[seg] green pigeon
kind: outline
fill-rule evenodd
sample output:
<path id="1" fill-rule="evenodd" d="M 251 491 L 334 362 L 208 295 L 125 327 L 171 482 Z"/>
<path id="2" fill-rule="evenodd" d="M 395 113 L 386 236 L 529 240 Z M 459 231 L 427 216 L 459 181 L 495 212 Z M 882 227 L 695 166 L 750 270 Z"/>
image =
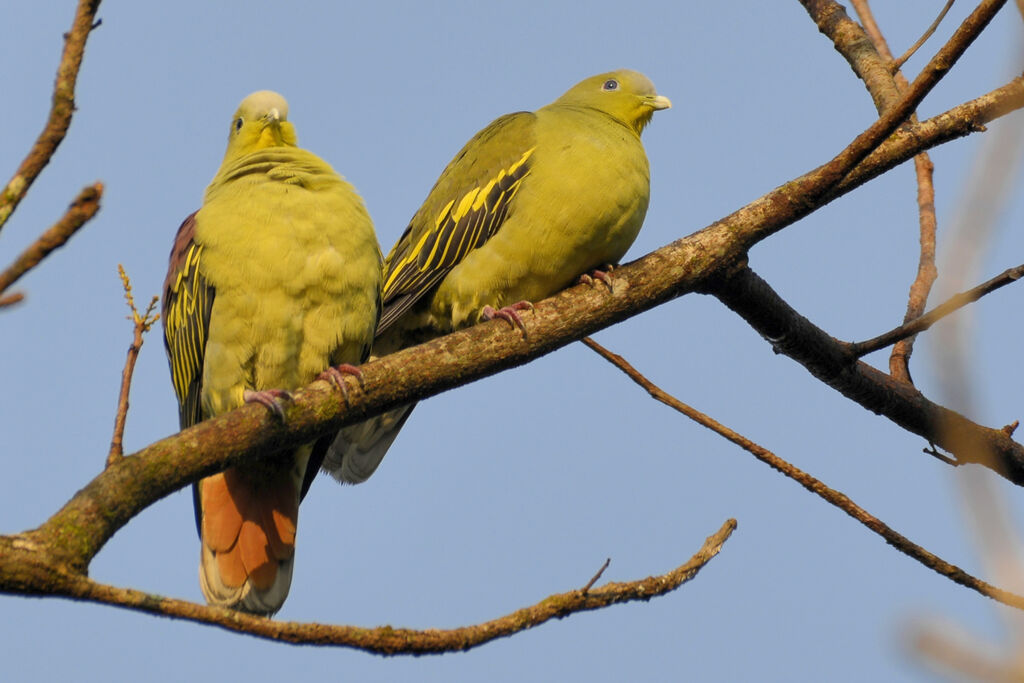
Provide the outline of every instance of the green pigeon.
<path id="1" fill-rule="evenodd" d="M 650 79 L 635 71 L 620 70 L 589 77 L 537 112 L 519 112 L 502 116 L 475 135 L 449 163 L 385 260 L 383 309 L 373 349 L 374 356 L 382 356 L 490 318 L 501 317 L 522 327 L 519 311 L 591 274 L 611 283 L 603 267 L 620 261 L 637 236 L 649 205 L 649 165 L 640 137 L 655 112 L 672 106 L 668 98 L 658 95 Z M 341 481 L 357 484 L 373 474 L 415 403 L 342 430 L 328 452 L 323 466 Z"/>
<path id="2" fill-rule="evenodd" d="M 182 429 L 250 402 L 259 402 L 283 415 L 279 401 L 288 397 L 288 392 L 321 377 L 336 379 L 367 358 L 381 310 L 381 253 L 369 215 L 356 190 L 322 159 L 299 147 L 283 96 L 262 90 L 246 97 L 232 117 L 226 153 L 219 171 L 206 190 L 202 207 L 186 219 L 176 235 L 164 290 L 163 311 L 164 334 Z M 271 615 L 283 605 L 291 584 L 299 503 L 317 470 L 330 442 L 329 438 L 207 477 L 193 487 L 197 525 L 201 536 L 200 585 L 208 603 L 258 614 Z"/>

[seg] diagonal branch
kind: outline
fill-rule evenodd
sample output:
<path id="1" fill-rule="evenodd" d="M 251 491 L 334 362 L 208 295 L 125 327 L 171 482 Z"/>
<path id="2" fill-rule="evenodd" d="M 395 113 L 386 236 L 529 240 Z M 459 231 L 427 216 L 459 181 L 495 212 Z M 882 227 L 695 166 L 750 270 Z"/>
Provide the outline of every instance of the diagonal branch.
<path id="1" fill-rule="evenodd" d="M 946 316 L 965 306 L 1002 287 L 1015 282 L 1024 276 L 1024 264 L 1010 269 L 971 289 L 954 296 L 925 314 L 874 338 L 848 345 L 848 349 L 854 356 L 861 357 L 924 331 Z"/>
<path id="2" fill-rule="evenodd" d="M 0 230 L 2 228 L 41 171 L 49 162 L 68 130 L 75 107 L 74 100 L 74 91 L 83 56 L 86 41 L 92 29 L 99 25 L 94 19 L 101 0 L 79 0 L 71 31 L 65 35 L 65 45 L 57 73 L 50 113 L 44 129 L 12 178 L 0 193 Z"/>
<path id="3" fill-rule="evenodd" d="M 16 292 L 14 293 L 0 296 L 0 308 L 12 306 L 24 300 L 24 294 L 20 292 Z"/>
<path id="4" fill-rule="evenodd" d="M 888 544 L 934 571 L 957 583 L 1011 607 L 1024 610 L 1024 597 L 999 588 L 975 577 L 911 541 L 865 510 L 844 494 L 832 488 L 768 450 L 667 393 L 638 371 L 622 357 L 611 352 L 590 338 L 584 338 L 583 343 L 614 365 L 657 400 L 744 449 L 760 460 L 844 512 L 884 539 Z"/>
<path id="5" fill-rule="evenodd" d="M 46 231 L 32 244 L 5 270 L 0 275 L 0 293 L 2 293 L 27 272 L 53 251 L 65 244 L 70 237 L 98 212 L 103 189 L 101 182 L 83 189 L 72 203 L 63 217 Z"/>
<path id="6" fill-rule="evenodd" d="M 854 72 L 864 83 L 875 104 L 876 109 L 880 114 L 892 108 L 899 101 L 900 93 L 889 67 L 890 62 L 865 30 L 848 16 L 844 7 L 834 0 L 800 0 L 803 6 L 822 34 L 829 38 L 837 52 L 844 57 Z"/>
<path id="7" fill-rule="evenodd" d="M 1004 430 L 984 427 L 951 410 L 930 401 L 911 385 L 895 379 L 856 359 L 848 345 L 830 336 L 791 308 L 770 286 L 747 267 L 709 284 L 708 291 L 740 316 L 772 344 L 774 351 L 793 358 L 821 381 L 872 412 L 883 415 L 903 428 L 954 453 L 958 459 L 957 464 L 969 462 L 990 466 L 1003 476 L 1019 485 L 1024 485 L 1024 447 L 1014 442 Z"/>
<path id="8" fill-rule="evenodd" d="M 917 41 L 909 47 L 899 58 L 894 60 L 891 68 L 895 72 L 899 71 L 902 67 L 925 42 L 933 35 L 953 4 L 954 0 L 948 0 L 936 18 Z"/>
<path id="9" fill-rule="evenodd" d="M 242 632 L 268 639 L 290 643 L 345 646 L 384 655 L 407 654 L 417 655 L 469 650 L 496 639 L 538 626 L 554 618 L 563 618 L 574 613 L 599 609 L 628 602 L 645 601 L 670 593 L 694 577 L 719 551 L 736 527 L 736 521 L 729 518 L 702 546 L 691 559 L 665 574 L 627 582 L 611 582 L 593 589 L 591 580 L 584 588 L 550 596 L 536 604 L 481 624 L 446 630 L 437 629 L 417 630 L 386 626 L 374 628 L 276 621 L 272 619 L 97 583 L 83 576 L 67 576 L 56 592 L 67 597 L 112 605 L 148 613 L 218 626 L 230 631 Z M 12 550 L 4 547 L 4 538 L 0 536 L 0 557 Z"/>
<path id="10" fill-rule="evenodd" d="M 826 193 L 835 186 L 859 163 L 863 160 L 912 115 L 924 98 L 956 62 L 1004 4 L 1006 0 L 983 0 L 961 24 L 950 39 L 933 57 L 897 101 L 893 102 L 877 120 L 835 157 L 821 168 L 809 185 L 799 189 L 812 197 Z M 802 0 L 807 5 L 817 4 L 818 0 Z"/>

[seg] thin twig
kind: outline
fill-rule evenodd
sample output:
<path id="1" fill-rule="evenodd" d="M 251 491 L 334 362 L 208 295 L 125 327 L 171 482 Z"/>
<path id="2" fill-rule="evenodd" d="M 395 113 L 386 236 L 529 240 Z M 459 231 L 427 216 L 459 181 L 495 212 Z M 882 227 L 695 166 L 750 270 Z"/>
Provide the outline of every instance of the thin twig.
<path id="1" fill-rule="evenodd" d="M 895 60 L 891 66 L 893 73 L 899 71 L 902 67 L 911 57 L 934 33 L 953 4 L 954 0 L 947 0 L 946 4 L 940 12 L 938 16 L 921 37 L 912 45 L 907 50 L 902 56 Z"/>
<path id="2" fill-rule="evenodd" d="M 272 640 L 292 643 L 343 646 L 384 655 L 410 654 L 417 655 L 469 650 L 498 638 L 505 637 L 538 626 L 551 619 L 628 602 L 645 601 L 671 592 L 694 577 L 716 555 L 737 526 L 736 520 L 728 519 L 717 532 L 707 538 L 698 552 L 685 563 L 664 574 L 628 582 L 612 582 L 588 591 L 573 590 L 551 596 L 531 606 L 481 624 L 447 630 L 436 629 L 416 630 L 385 626 L 374 628 L 308 623 L 284 622 L 234 611 L 98 583 L 83 575 L 63 575 L 54 592 L 69 597 L 116 606 L 153 614 L 203 623 Z M 17 554 L 19 546 L 4 543 L 9 537 L 0 536 L 0 576 L 9 554 Z"/>
<path id="3" fill-rule="evenodd" d="M 17 304 L 24 300 L 24 294 L 20 292 L 17 292 L 1 296 L 0 297 L 0 308 L 8 307 Z"/>
<path id="4" fill-rule="evenodd" d="M 143 336 L 160 317 L 159 313 L 153 313 L 159 297 L 153 296 L 144 314 L 140 315 L 134 302 L 130 280 L 121 264 L 118 264 L 118 271 L 123 287 L 126 301 L 132 313 L 129 319 L 133 321 L 133 340 L 128 350 L 120 388 L 117 412 L 111 444 L 106 461 L 107 468 L 123 456 L 123 437 L 129 403 L 129 397 L 132 375 L 143 341 Z"/>
<path id="5" fill-rule="evenodd" d="M 600 578 L 604 572 L 610 565 L 610 558 L 607 558 L 603 564 L 595 574 L 581 590 L 582 593 L 587 593 Z"/>
<path id="6" fill-rule="evenodd" d="M 1024 276 L 1024 264 L 1009 269 L 987 281 L 967 291 L 955 295 L 926 314 L 872 339 L 854 343 L 848 346 L 850 352 L 857 357 L 861 357 L 926 330 L 940 320 L 958 309 L 976 301 L 989 293 L 1014 282 Z"/>
<path id="7" fill-rule="evenodd" d="M 918 208 L 920 252 L 917 272 L 909 290 L 907 308 L 904 318 L 904 324 L 924 314 L 928 298 L 937 276 L 937 269 L 935 263 L 937 225 L 933 177 L 934 165 L 927 153 L 923 152 L 914 158 Z M 852 0 L 853 5 L 866 31 L 879 54 L 891 62 L 892 56 L 889 46 L 875 20 L 867 0 Z M 911 336 L 895 343 L 889 358 L 890 374 L 896 379 L 912 384 L 912 377 L 909 368 L 915 337 Z M 894 81 L 900 91 L 904 90 L 910 85 L 901 70 L 893 69 Z M 933 31 L 952 4 L 950 0 L 931 30 Z M 917 124 L 916 113 L 910 122 Z"/>
<path id="8" fill-rule="evenodd" d="M 914 543 L 859 506 L 844 494 L 828 487 L 820 481 L 764 448 L 672 396 L 650 381 L 623 358 L 605 348 L 587 336 L 582 342 L 614 365 L 645 390 L 654 398 L 744 449 L 769 466 L 795 481 L 830 504 L 837 507 L 878 535 L 898 550 L 938 573 L 959 584 L 1009 606 L 1024 610 L 1024 597 L 999 588 L 977 578 Z"/>
<path id="9" fill-rule="evenodd" d="M 80 228 L 98 212 L 103 191 L 103 183 L 97 183 L 83 189 L 73 202 L 63 217 L 46 231 L 31 245 L 4 271 L 0 275 L 0 294 L 3 292 L 50 253 L 64 244 Z"/>
<path id="10" fill-rule="evenodd" d="M 79 0 L 71 30 L 65 36 L 65 45 L 57 73 L 49 116 L 44 129 L 14 175 L 0 193 L 0 230 L 2 228 L 41 171 L 49 162 L 68 130 L 75 109 L 74 98 L 75 85 L 82 60 L 86 41 L 92 29 L 100 24 L 94 20 L 101 0 Z"/>

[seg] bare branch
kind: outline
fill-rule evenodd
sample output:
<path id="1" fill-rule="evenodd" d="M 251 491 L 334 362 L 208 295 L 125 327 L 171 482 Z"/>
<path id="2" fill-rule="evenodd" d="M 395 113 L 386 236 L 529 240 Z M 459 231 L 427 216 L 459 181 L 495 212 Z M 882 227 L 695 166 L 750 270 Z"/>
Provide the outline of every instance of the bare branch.
<path id="1" fill-rule="evenodd" d="M 881 114 L 892 108 L 901 96 L 889 68 L 889 61 L 877 48 L 877 44 L 865 33 L 864 29 L 847 15 L 844 7 L 833 0 L 802 0 L 805 9 L 814 21 L 820 32 L 831 40 L 835 49 L 844 57 L 857 76 L 863 81 L 874 102 L 877 111 Z"/>
<path id="2" fill-rule="evenodd" d="M 917 124 L 906 126 L 899 130 L 847 174 L 843 180 L 820 196 L 815 193 L 827 183 L 825 178 L 826 166 L 820 167 L 784 184 L 709 226 L 704 231 L 729 230 L 737 241 L 735 245 L 743 251 L 817 209 L 920 153 L 956 138 L 983 130 L 984 125 L 1024 106 L 1024 78 L 1018 77 L 1000 88 Z"/>
<path id="3" fill-rule="evenodd" d="M 621 583 L 608 583 L 595 589 L 575 590 L 551 596 L 534 605 L 482 624 L 447 630 L 434 629 L 416 630 L 385 626 L 372 629 L 312 623 L 283 622 L 222 608 L 212 607 L 98 583 L 80 575 L 61 575 L 51 587 L 57 595 L 106 604 L 153 614 L 203 623 L 268 639 L 296 644 L 337 645 L 382 654 L 433 654 L 471 649 L 501 637 L 506 637 L 556 618 L 563 618 L 573 613 L 599 609 L 626 602 L 645 601 L 671 592 L 694 577 L 719 551 L 736 527 L 736 521 L 729 518 L 716 533 L 707 538 L 701 548 L 689 561 L 662 575 Z M 5 590 L 5 566 L 16 566 L 9 558 L 20 554 L 11 537 L 0 537 L 0 590 Z"/>
<path id="4" fill-rule="evenodd" d="M 945 5 L 935 20 L 918 40 L 906 50 L 904 54 L 893 62 L 891 68 L 894 73 L 900 70 L 902 67 L 925 42 L 933 35 L 953 4 L 954 0 L 947 0 Z"/>
<path id="5" fill-rule="evenodd" d="M 129 396 L 132 376 L 137 359 L 143 343 L 143 336 L 161 316 L 153 312 L 159 297 L 153 296 L 144 313 L 140 315 L 133 299 L 131 283 L 122 265 L 118 264 L 118 271 L 124 289 L 125 299 L 132 313 L 130 318 L 133 322 L 133 340 L 129 348 L 123 372 L 113 435 L 106 462 L 108 467 L 123 456 L 123 436 L 129 403 Z"/>
<path id="6" fill-rule="evenodd" d="M 838 155 L 818 170 L 813 184 L 799 189 L 812 197 L 827 193 L 841 181 L 855 166 L 863 160 L 912 115 L 922 100 L 948 71 L 1004 4 L 1006 0 L 983 0 L 958 28 L 950 39 L 934 56 L 898 100 L 888 107 L 875 123 L 862 133 Z M 805 6 L 817 4 L 821 0 L 803 0 Z"/>
<path id="7" fill-rule="evenodd" d="M 610 565 L 611 558 L 606 558 L 606 560 L 595 574 L 581 590 L 582 593 L 587 593 L 600 578 Z"/>
<path id="8" fill-rule="evenodd" d="M 75 107 L 74 100 L 74 91 L 83 56 L 86 41 L 92 29 L 99 25 L 94 19 L 101 0 L 79 0 L 71 31 L 65 35 L 65 45 L 57 73 L 50 113 L 44 129 L 13 177 L 0 193 L 0 230 L 2 228 L 41 171 L 49 162 L 68 130 Z"/>
<path id="9" fill-rule="evenodd" d="M 867 0 L 854 0 L 853 4 L 863 24 L 864 29 L 848 18 L 841 6 L 830 0 L 819 0 L 806 6 L 822 32 L 832 40 L 835 47 L 846 59 L 865 83 L 880 113 L 885 112 L 910 85 L 903 74 L 897 71 L 893 77 L 891 66 L 892 56 L 887 44 L 871 13 Z M 920 316 L 924 311 L 928 295 L 936 277 L 935 258 L 935 235 L 936 223 L 934 203 L 934 188 L 932 180 L 933 164 L 925 152 L 914 158 L 918 191 L 919 225 L 921 249 L 917 274 L 910 290 L 905 322 Z M 913 348 L 913 338 L 897 343 L 890 358 L 890 373 L 902 381 L 910 382 L 909 361 Z M 909 120 L 916 125 L 918 121 L 915 113 Z M 863 45 L 869 39 L 874 50 Z"/>
<path id="10" fill-rule="evenodd" d="M 937 277 L 936 258 L 936 234 L 937 224 L 933 178 L 934 166 L 926 152 L 915 156 L 915 170 L 918 188 L 917 196 L 919 217 L 920 251 L 918 269 L 909 291 L 907 308 L 904 318 L 905 322 L 918 318 L 923 315 L 929 295 Z M 909 361 L 912 354 L 915 337 L 911 335 L 896 343 L 890 355 L 889 364 L 890 373 L 897 379 L 909 383 L 913 383 L 909 368 Z"/>
<path id="11" fill-rule="evenodd" d="M 1004 286 L 1017 281 L 1024 275 L 1024 264 L 1010 269 L 967 291 L 960 293 L 923 315 L 872 339 L 851 344 L 847 347 L 854 356 L 861 357 L 924 331 L 946 316 L 963 307 Z"/>
<path id="12" fill-rule="evenodd" d="M 31 245 L 4 271 L 0 275 L 0 292 L 1 294 L 29 270 L 34 267 L 51 252 L 60 247 L 80 228 L 98 212 L 100 206 L 99 202 L 103 191 L 103 184 L 97 183 L 91 186 L 84 188 L 72 203 L 63 217 L 46 231 Z"/>
<path id="13" fill-rule="evenodd" d="M 623 358 L 611 352 L 590 338 L 584 338 L 584 343 L 623 372 L 657 400 L 744 449 L 769 466 L 795 481 L 833 506 L 837 507 L 881 537 L 890 545 L 934 571 L 959 584 L 1006 605 L 1024 610 L 1024 597 L 999 588 L 977 578 L 914 543 L 859 506 L 846 495 L 833 489 L 759 445 L 672 396 L 645 377 Z"/>
<path id="14" fill-rule="evenodd" d="M 852 5 L 864 30 L 881 56 L 890 63 L 893 59 L 893 56 L 887 42 L 875 20 L 867 0 L 850 0 Z"/>
<path id="15" fill-rule="evenodd" d="M 850 346 L 830 336 L 791 308 L 771 287 L 749 269 L 744 268 L 709 284 L 708 291 L 734 311 L 771 343 L 776 353 L 783 353 L 803 365 L 810 373 L 848 398 L 956 455 L 958 460 L 987 466 L 1018 485 L 1024 484 L 1024 447 L 1012 441 L 1004 431 L 980 426 L 962 415 L 930 401 L 911 385 L 893 378 L 860 361 L 850 351 Z"/>
<path id="16" fill-rule="evenodd" d="M 21 302 L 25 298 L 23 293 L 19 292 L 9 294 L 0 296 L 0 308 L 11 306 Z"/>

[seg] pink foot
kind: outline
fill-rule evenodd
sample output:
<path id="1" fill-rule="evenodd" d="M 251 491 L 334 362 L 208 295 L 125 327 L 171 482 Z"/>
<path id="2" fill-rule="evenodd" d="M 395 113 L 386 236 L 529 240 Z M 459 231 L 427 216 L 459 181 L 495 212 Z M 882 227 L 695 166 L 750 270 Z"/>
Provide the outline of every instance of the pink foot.
<path id="1" fill-rule="evenodd" d="M 337 366 L 330 366 L 318 375 L 317 379 L 324 380 L 339 388 L 343 396 L 346 405 L 349 405 L 349 392 L 346 385 L 345 375 L 355 376 L 361 388 L 364 384 L 363 375 L 361 370 L 357 367 L 350 364 L 345 363 Z"/>
<path id="2" fill-rule="evenodd" d="M 245 403 L 258 403 L 264 406 L 269 410 L 283 422 L 285 418 L 283 407 L 280 402 L 282 400 L 292 400 L 291 394 L 285 390 L 273 389 L 259 391 L 255 391 L 246 389 L 243 393 L 243 399 Z"/>
<path id="3" fill-rule="evenodd" d="M 610 264 L 606 264 L 603 270 L 599 269 L 595 269 L 589 273 L 585 273 L 580 276 L 578 282 L 593 285 L 595 280 L 599 280 L 605 283 L 608 287 L 610 292 L 614 293 L 613 280 L 610 274 L 614 269 L 614 265 Z"/>
<path id="4" fill-rule="evenodd" d="M 524 310 L 534 310 L 533 304 L 528 301 L 520 301 L 497 310 L 489 305 L 484 306 L 481 312 L 481 317 L 485 320 L 491 320 L 497 318 L 505 320 L 514 328 L 518 326 L 526 337 L 527 330 L 518 312 Z"/>

